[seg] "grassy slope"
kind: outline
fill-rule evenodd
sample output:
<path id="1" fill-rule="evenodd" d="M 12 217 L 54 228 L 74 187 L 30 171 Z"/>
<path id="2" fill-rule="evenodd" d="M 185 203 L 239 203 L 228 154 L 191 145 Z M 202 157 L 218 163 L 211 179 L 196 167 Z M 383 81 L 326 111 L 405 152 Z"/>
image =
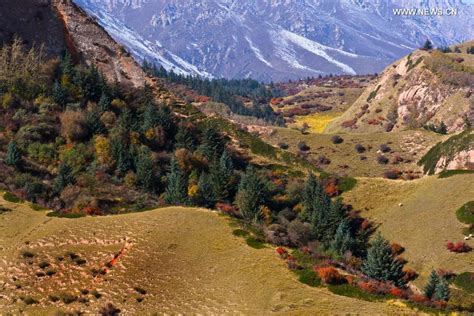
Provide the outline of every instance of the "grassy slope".
<path id="1" fill-rule="evenodd" d="M 409 267 L 411 267 L 422 274 L 415 283 L 419 285 L 424 283 L 427 276 L 433 268 L 442 268 L 456 272 L 473 271 L 474 253 L 460 254 L 450 253 L 446 248 L 446 242 L 463 240 L 462 230 L 464 226 L 456 217 L 456 210 L 474 197 L 473 176 L 468 174 L 454 176 L 443 179 L 435 177 L 427 177 L 414 181 L 392 181 L 380 179 L 359 179 L 358 184 L 355 189 L 344 194 L 344 200 L 352 204 L 355 208 L 364 210 L 362 214 L 381 224 L 380 229 L 385 237 L 406 247 L 406 251 L 402 256 L 409 260 Z M 474 248 L 474 240 L 466 242 Z M 404 204 L 400 208 L 399 203 Z"/>
<path id="2" fill-rule="evenodd" d="M 410 313 L 411 311 L 384 303 L 373 303 L 337 296 L 324 289 L 312 288 L 299 283 L 271 248 L 257 250 L 247 246 L 242 238 L 234 236 L 226 218 L 202 209 L 169 208 L 141 213 L 95 218 L 63 219 L 46 217 L 44 212 L 35 212 L 23 205 L 16 205 L 0 200 L 1 205 L 13 207 L 14 211 L 1 215 L 0 281 L 8 283 L 0 292 L 0 311 L 18 313 L 20 309 L 32 314 L 51 314 L 58 309 L 64 311 L 80 310 L 86 313 L 94 313 L 108 302 L 112 302 L 126 314 L 141 314 L 153 311 L 190 314 L 203 313 L 267 314 L 271 312 L 302 315 L 358 312 L 364 314 Z M 52 304 L 46 297 L 51 294 L 66 293 L 79 295 L 79 289 L 96 290 L 103 295 L 99 300 L 86 295 L 91 301 L 87 304 L 77 302 L 67 305 L 60 303 Z M 119 263 L 105 277 L 93 280 L 89 271 L 108 261 L 121 247 L 124 237 L 131 239 L 131 246 Z M 57 272 L 55 276 L 39 278 L 34 275 L 39 269 L 37 265 L 42 260 L 48 261 Z M 68 251 L 73 251 L 88 262 L 82 266 L 77 266 L 67 258 L 61 264 L 54 258 Z M 40 304 L 27 306 L 12 299 L 24 295 L 38 299 Z M 28 249 L 36 255 L 31 266 L 19 255 L 23 249 Z M 135 299 L 141 296 L 134 289 L 137 285 L 147 291 L 143 301 L 139 304 Z M 16 283 L 22 285 L 22 289 L 13 289 L 11 279 L 13 275 L 19 279 Z"/>
<path id="3" fill-rule="evenodd" d="M 332 135 L 328 134 L 312 134 L 304 135 L 295 130 L 280 128 L 276 128 L 274 133 L 266 138 L 269 143 L 276 145 L 281 142 L 287 143 L 290 147 L 288 151 L 297 152 L 297 146 L 300 141 L 304 141 L 311 148 L 310 153 L 312 158 L 316 158 L 323 154 L 331 160 L 331 164 L 322 167 L 328 172 L 346 173 L 351 176 L 381 177 L 385 170 L 394 169 L 419 171 L 421 168 L 415 164 L 429 148 L 445 137 L 440 135 L 422 130 L 418 131 L 408 131 L 393 133 L 351 134 L 340 134 L 345 141 L 341 144 L 336 145 L 331 142 Z M 411 163 L 403 163 L 396 165 L 379 165 L 376 160 L 379 145 L 388 143 L 392 150 L 399 154 L 404 158 L 413 160 Z M 356 144 L 361 144 L 367 148 L 370 144 L 373 148 L 362 154 L 358 154 L 354 148 Z M 366 156 L 368 160 L 360 161 L 360 155 Z M 390 153 L 385 155 L 390 159 L 395 155 Z M 338 166 L 347 164 L 349 168 L 345 169 Z"/>

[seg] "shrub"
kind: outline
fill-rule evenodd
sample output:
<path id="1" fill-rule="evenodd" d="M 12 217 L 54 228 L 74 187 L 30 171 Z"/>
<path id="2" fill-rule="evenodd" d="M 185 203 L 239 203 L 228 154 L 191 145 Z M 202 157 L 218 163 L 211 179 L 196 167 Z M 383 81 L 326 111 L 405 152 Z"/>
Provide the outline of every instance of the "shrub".
<path id="1" fill-rule="evenodd" d="M 77 296 L 71 294 L 65 293 L 64 293 L 59 296 L 62 302 L 66 304 L 70 304 L 76 301 L 77 301 Z"/>
<path id="2" fill-rule="evenodd" d="M 28 296 L 23 298 L 23 302 L 27 305 L 31 305 L 36 304 L 39 302 L 30 296 Z"/>
<path id="3" fill-rule="evenodd" d="M 399 244 L 397 243 L 393 243 L 390 245 L 391 249 L 393 255 L 397 256 L 401 254 L 405 251 L 405 248 Z"/>
<path id="4" fill-rule="evenodd" d="M 24 201 L 15 195 L 9 192 L 5 192 L 5 194 L 3 196 L 4 199 L 9 202 L 14 203 L 21 203 Z"/>
<path id="5" fill-rule="evenodd" d="M 40 262 L 38 266 L 42 269 L 46 269 L 45 268 L 50 266 L 51 265 L 47 262 L 45 261 L 41 261 L 43 262 Z"/>
<path id="6" fill-rule="evenodd" d="M 276 250 L 276 251 L 279 255 L 281 258 L 286 259 L 288 256 L 288 251 L 282 247 L 278 247 Z"/>
<path id="7" fill-rule="evenodd" d="M 121 310 L 115 307 L 112 303 L 108 303 L 105 307 L 103 307 L 99 310 L 99 314 L 102 316 L 116 316 L 120 314 Z"/>
<path id="8" fill-rule="evenodd" d="M 404 278 L 406 282 L 415 280 L 418 276 L 418 274 L 415 270 L 408 268 L 404 268 L 403 270 L 404 274 Z"/>
<path id="9" fill-rule="evenodd" d="M 304 223 L 300 220 L 299 219 L 295 219 L 289 224 L 287 229 L 290 240 L 294 245 L 298 246 L 302 246 L 306 244 L 311 238 L 312 233 L 311 232 L 311 225 L 308 223 Z"/>
<path id="10" fill-rule="evenodd" d="M 378 155 L 380 156 L 377 156 L 377 162 L 380 164 L 387 164 L 389 161 L 390 160 L 386 157 L 382 155 Z"/>
<path id="11" fill-rule="evenodd" d="M 429 300 L 425 295 L 419 294 L 414 294 L 410 296 L 409 295 L 409 300 L 417 303 L 424 304 L 428 302 Z"/>
<path id="12" fill-rule="evenodd" d="M 363 153 L 367 150 L 366 149 L 363 145 L 359 144 L 356 144 L 355 146 L 355 150 L 359 153 Z"/>
<path id="13" fill-rule="evenodd" d="M 394 287 L 390 289 L 389 294 L 395 296 L 395 297 L 399 297 L 401 298 L 406 296 L 403 290 L 402 290 L 398 288 Z"/>
<path id="14" fill-rule="evenodd" d="M 134 290 L 140 294 L 143 295 L 144 295 L 148 292 L 146 290 L 140 287 L 134 287 Z"/>
<path id="15" fill-rule="evenodd" d="M 379 146 L 380 151 L 383 153 L 387 153 L 391 151 L 391 149 L 387 144 L 383 144 Z"/>
<path id="16" fill-rule="evenodd" d="M 380 295 L 384 295 L 390 292 L 392 285 L 388 283 L 374 280 L 371 280 L 367 281 L 362 281 L 357 283 L 358 286 L 364 291 L 373 294 Z"/>
<path id="17" fill-rule="evenodd" d="M 285 150 L 289 148 L 289 145 L 285 143 L 281 142 L 279 144 L 278 142 L 278 147 Z"/>
<path id="18" fill-rule="evenodd" d="M 472 250 L 472 248 L 464 242 L 460 241 L 455 243 L 451 242 L 448 242 L 446 246 L 449 251 L 457 253 L 463 253 L 468 252 Z"/>
<path id="19" fill-rule="evenodd" d="M 24 258 L 32 258 L 36 255 L 35 254 L 29 251 L 22 251 L 21 256 Z"/>
<path id="20" fill-rule="evenodd" d="M 253 236 L 248 236 L 246 240 L 247 245 L 248 245 L 253 248 L 257 249 L 261 249 L 265 248 L 265 244 L 261 241 L 255 237 Z"/>
<path id="21" fill-rule="evenodd" d="M 456 213 L 458 220 L 466 224 L 474 224 L 474 201 L 470 201 L 457 210 Z"/>
<path id="22" fill-rule="evenodd" d="M 401 172 L 398 170 L 388 170 L 384 172 L 384 178 L 394 180 L 399 179 L 401 175 Z"/>
<path id="23" fill-rule="evenodd" d="M 338 271 L 338 270 L 333 267 L 329 266 L 325 266 L 327 267 L 319 267 L 315 268 L 315 271 L 321 279 L 321 280 L 327 284 L 336 285 L 346 283 L 347 281 Z"/>
<path id="24" fill-rule="evenodd" d="M 299 142 L 298 145 L 298 149 L 302 151 L 309 151 L 310 149 L 310 147 L 304 142 Z"/>
<path id="25" fill-rule="evenodd" d="M 343 141 L 343 138 L 338 135 L 335 135 L 331 137 L 331 140 L 333 144 L 339 144 L 343 143 L 344 139 Z"/>
<path id="26" fill-rule="evenodd" d="M 315 272 L 310 269 L 304 269 L 296 272 L 298 275 L 298 280 L 303 283 L 312 287 L 316 287 L 321 285 L 321 280 Z"/>
<path id="27" fill-rule="evenodd" d="M 87 123 L 86 116 L 83 112 L 75 111 L 65 111 L 60 115 L 61 127 L 61 134 L 70 142 L 79 141 L 84 139 L 89 136 L 89 132 L 87 128 Z"/>

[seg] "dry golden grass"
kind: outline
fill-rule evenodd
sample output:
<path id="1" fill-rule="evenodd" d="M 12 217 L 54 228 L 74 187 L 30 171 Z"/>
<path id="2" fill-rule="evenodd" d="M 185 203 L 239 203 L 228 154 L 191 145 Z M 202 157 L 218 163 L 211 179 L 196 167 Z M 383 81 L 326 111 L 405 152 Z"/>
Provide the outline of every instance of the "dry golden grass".
<path id="1" fill-rule="evenodd" d="M 320 166 L 326 171 L 353 176 L 372 177 L 379 177 L 383 176 L 384 171 L 396 169 L 403 171 L 409 171 L 409 170 L 421 172 L 421 168 L 415 164 L 429 148 L 446 137 L 425 130 L 384 133 L 356 134 L 339 134 L 345 141 L 341 144 L 333 144 L 331 139 L 335 134 L 318 134 L 312 133 L 304 136 L 300 131 L 285 128 L 275 128 L 273 133 L 264 137 L 266 141 L 276 146 L 280 143 L 285 143 L 290 146 L 288 150 L 295 153 L 298 153 L 298 142 L 303 141 L 310 147 L 309 158 L 317 159 L 321 156 L 325 156 L 331 160 L 331 164 Z M 395 164 L 380 165 L 377 161 L 379 146 L 387 143 L 394 153 L 383 154 L 391 160 L 398 154 L 407 161 L 412 161 Z M 357 153 L 355 149 L 355 144 L 360 144 L 366 147 L 367 151 L 361 154 Z M 361 156 L 365 156 L 367 160 L 361 160 Z"/>
<path id="2" fill-rule="evenodd" d="M 380 225 L 380 229 L 383 235 L 393 242 L 399 243 L 407 249 L 403 256 L 409 261 L 408 266 L 420 273 L 420 277 L 416 281 L 416 285 L 423 285 L 432 269 L 442 268 L 456 272 L 474 271 L 474 252 L 459 254 L 449 252 L 446 248 L 446 241 L 462 241 L 464 236 L 463 232 L 464 224 L 458 221 L 455 213 L 457 209 L 473 198 L 474 194 L 474 176 L 468 174 L 439 179 L 435 176 L 427 177 L 414 181 L 396 181 L 364 178 L 358 179 L 358 184 L 355 189 L 344 194 L 344 201 L 351 204 L 357 209 L 363 210 L 362 215 L 368 217 Z M 466 241 L 470 246 L 474 248 L 474 240 Z"/>
<path id="3" fill-rule="evenodd" d="M 16 205 L 0 200 L 0 204 L 15 208 L 12 212 L 0 215 L 2 226 L 0 233 L 0 281 L 3 285 L 0 291 L 0 309 L 1 313 L 51 315 L 60 310 L 64 312 L 81 311 L 87 314 L 94 314 L 110 301 L 125 314 L 143 315 L 155 312 L 169 314 L 235 314 L 258 315 L 275 314 L 298 315 L 327 315 L 357 313 L 367 315 L 398 314 L 409 314 L 414 312 L 406 308 L 385 303 L 372 303 L 335 295 L 325 289 L 309 287 L 298 282 L 272 248 L 257 250 L 246 245 L 243 239 L 232 235 L 232 229 L 227 218 L 203 209 L 167 208 L 148 212 L 104 217 L 90 217 L 75 219 L 47 218 L 44 212 L 34 212 L 25 205 Z M 89 270 L 103 266 L 123 246 L 124 238 L 128 238 L 129 246 L 117 265 L 112 268 L 109 273 L 94 280 Z M 60 295 L 65 293 L 78 296 L 81 300 L 88 299 L 87 303 L 77 301 L 69 304 L 53 303 L 48 299 L 48 295 Z M 41 270 L 37 264 L 46 260 L 57 273 L 53 276 L 37 277 L 36 273 Z M 61 262 L 56 257 L 65 255 L 70 250 L 87 261 L 79 266 L 67 257 Z M 16 298 L 30 296 L 40 303 L 27 306 Z M 20 256 L 23 249 L 34 253 L 35 257 L 26 260 Z M 83 289 L 90 291 L 96 290 L 102 295 L 99 299 L 90 294 L 80 294 Z"/>

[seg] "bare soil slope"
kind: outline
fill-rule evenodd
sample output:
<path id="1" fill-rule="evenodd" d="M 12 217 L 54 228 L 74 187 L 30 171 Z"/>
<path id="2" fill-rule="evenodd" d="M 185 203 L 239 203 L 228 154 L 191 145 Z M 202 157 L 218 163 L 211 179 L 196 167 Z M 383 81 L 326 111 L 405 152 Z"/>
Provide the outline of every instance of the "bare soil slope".
<path id="1" fill-rule="evenodd" d="M 128 314 L 143 314 L 153 312 L 176 314 L 244 314 L 263 315 L 273 313 L 306 315 L 343 314 L 358 312 L 365 315 L 413 313 L 413 311 L 385 303 L 373 303 L 337 296 L 324 289 L 312 288 L 299 283 L 271 248 L 256 250 L 246 245 L 243 240 L 233 235 L 227 218 L 203 209 L 169 208 L 142 213 L 96 218 L 92 217 L 73 219 L 49 218 L 42 212 L 35 212 L 25 205 L 9 203 L 1 200 L 0 204 L 13 209 L 0 215 L 0 281 L 2 285 L 0 295 L 0 312 L 5 313 L 53 314 L 56 310 L 95 313 L 109 301 Z M 93 277 L 91 270 L 100 269 L 122 249 L 123 253 L 104 275 Z M 19 297 L 34 299 L 39 303 L 27 305 Z M 56 271 L 53 275 L 40 276 L 42 271 Z M 64 304 L 68 297 L 77 298 L 73 303 Z M 34 257 L 23 258 L 24 251 L 29 251 Z M 42 262 L 51 265 L 44 268 L 38 267 Z M 60 299 L 54 304 L 49 297 Z"/>

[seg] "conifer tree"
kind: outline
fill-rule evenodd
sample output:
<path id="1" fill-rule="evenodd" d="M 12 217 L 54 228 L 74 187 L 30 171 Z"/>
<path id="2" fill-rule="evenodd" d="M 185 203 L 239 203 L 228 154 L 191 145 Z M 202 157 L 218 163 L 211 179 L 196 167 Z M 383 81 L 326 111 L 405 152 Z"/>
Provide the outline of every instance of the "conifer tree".
<path id="1" fill-rule="evenodd" d="M 251 167 L 249 167 L 246 172 L 244 176 L 243 176 L 239 185 L 236 201 L 240 211 L 244 219 L 249 222 L 253 221 L 257 222 L 261 219 L 261 215 L 262 215 L 260 211 L 266 200 L 266 186 L 264 182 L 257 174 L 255 170 Z"/>
<path id="2" fill-rule="evenodd" d="M 328 216 L 328 224 L 324 234 L 323 239 L 326 243 L 326 244 L 330 244 L 334 238 L 335 234 L 341 223 L 346 217 L 346 211 L 342 203 L 341 199 L 337 199 L 335 202 L 331 202 L 329 211 Z"/>
<path id="3" fill-rule="evenodd" d="M 201 150 L 205 157 L 207 157 L 209 161 L 213 161 L 218 157 L 220 157 L 224 149 L 224 140 L 216 129 L 211 126 L 204 131 L 203 140 L 201 147 Z"/>
<path id="4" fill-rule="evenodd" d="M 427 298 L 431 299 L 433 296 L 436 290 L 436 287 L 439 281 L 439 277 L 437 273 L 433 270 L 430 275 L 427 283 L 425 287 L 424 288 L 424 294 Z"/>
<path id="5" fill-rule="evenodd" d="M 159 106 L 158 109 L 156 119 L 157 124 L 160 125 L 164 129 L 167 139 L 174 139 L 175 127 L 173 119 L 173 115 L 169 107 L 167 106 Z"/>
<path id="6" fill-rule="evenodd" d="M 58 81 L 56 80 L 54 83 L 52 90 L 52 96 L 55 103 L 64 108 L 67 102 L 67 94 L 66 90 L 62 87 Z"/>
<path id="7" fill-rule="evenodd" d="M 343 219 L 340 223 L 337 229 L 332 242 L 331 247 L 338 255 L 342 256 L 348 251 L 352 251 L 354 246 L 355 246 L 356 242 L 353 236 L 352 236 L 350 223 L 348 219 Z"/>
<path id="8" fill-rule="evenodd" d="M 213 208 L 216 202 L 216 197 L 213 190 L 210 175 L 206 173 L 202 173 L 199 179 L 198 184 L 198 191 L 197 196 L 198 204 L 202 206 L 208 208 Z"/>
<path id="9" fill-rule="evenodd" d="M 234 170 L 232 159 L 227 150 L 224 150 L 219 160 L 219 163 L 212 166 L 211 170 L 212 186 L 217 200 L 221 201 L 225 201 L 231 198 L 232 192 L 232 188 L 231 184 Z"/>
<path id="10" fill-rule="evenodd" d="M 178 163 L 174 157 L 171 163 L 171 167 L 170 171 L 167 176 L 167 186 L 165 194 L 165 201 L 169 204 L 186 204 L 188 201 L 188 181 L 184 173 L 180 169 Z"/>
<path id="11" fill-rule="evenodd" d="M 56 193 L 60 193 L 67 185 L 72 184 L 76 181 L 74 177 L 72 168 L 67 164 L 65 163 L 61 163 L 59 167 L 58 173 L 55 180 L 53 185 L 53 189 Z"/>
<path id="12" fill-rule="evenodd" d="M 447 127 L 446 125 L 443 121 L 439 124 L 441 125 L 437 128 L 437 132 L 441 134 L 447 134 Z"/>
<path id="13" fill-rule="evenodd" d="M 71 56 L 70 55 L 67 51 L 64 56 L 62 58 L 60 66 L 61 72 L 63 75 L 67 75 L 68 77 L 72 79 L 74 76 L 75 72 L 74 67 Z"/>
<path id="14" fill-rule="evenodd" d="M 111 106 L 111 102 L 110 98 L 108 94 L 103 92 L 100 99 L 98 103 L 99 110 L 102 112 L 109 111 Z"/>
<path id="15" fill-rule="evenodd" d="M 106 132 L 106 128 L 105 127 L 100 119 L 100 114 L 97 109 L 93 109 L 87 113 L 86 120 L 86 124 L 88 128 L 88 129 L 93 135 L 98 134 L 102 134 Z"/>
<path id="16" fill-rule="evenodd" d="M 433 49 L 433 46 L 430 40 L 428 39 L 427 39 L 424 44 L 423 47 L 424 50 L 429 50 Z"/>
<path id="17" fill-rule="evenodd" d="M 143 113 L 142 120 L 142 131 L 145 132 L 150 129 L 154 127 L 158 124 L 158 114 L 155 105 L 152 103 L 148 103 Z"/>
<path id="18" fill-rule="evenodd" d="M 153 192 L 155 188 L 155 183 L 153 168 L 153 163 L 151 157 L 150 152 L 148 148 L 143 146 L 140 150 L 137 158 L 136 169 L 137 179 L 138 183 L 145 191 L 149 192 Z"/>
<path id="19" fill-rule="evenodd" d="M 5 162 L 8 165 L 16 167 L 14 168 L 19 168 L 21 165 L 22 160 L 21 158 L 21 154 L 19 150 L 15 141 L 10 141 L 10 143 L 8 144 Z"/>
<path id="20" fill-rule="evenodd" d="M 444 277 L 441 277 L 438 282 L 436 286 L 434 295 L 433 295 L 436 300 L 447 301 L 449 300 L 450 296 L 449 284 L 448 283 Z"/>
<path id="21" fill-rule="evenodd" d="M 178 131 L 175 138 L 175 147 L 178 148 L 183 148 L 187 149 L 191 151 L 194 150 L 195 144 L 194 139 L 192 135 L 187 127 L 183 125 L 179 125 Z"/>
<path id="22" fill-rule="evenodd" d="M 330 220 L 331 204 L 331 200 L 324 190 L 323 186 L 319 182 L 313 174 L 310 174 L 305 185 L 303 193 L 304 211 L 302 215 L 302 219 L 310 223 L 314 234 L 316 238 L 321 241 L 325 239 L 328 233 L 330 233 L 331 224 Z"/>
<path id="23" fill-rule="evenodd" d="M 372 242 L 367 254 L 367 257 L 363 263 L 362 270 L 368 277 L 381 281 L 391 281 L 397 286 L 404 286 L 406 283 L 404 279 L 403 264 L 395 258 L 395 257 L 392 253 L 389 242 L 382 237 L 379 233 Z"/>

